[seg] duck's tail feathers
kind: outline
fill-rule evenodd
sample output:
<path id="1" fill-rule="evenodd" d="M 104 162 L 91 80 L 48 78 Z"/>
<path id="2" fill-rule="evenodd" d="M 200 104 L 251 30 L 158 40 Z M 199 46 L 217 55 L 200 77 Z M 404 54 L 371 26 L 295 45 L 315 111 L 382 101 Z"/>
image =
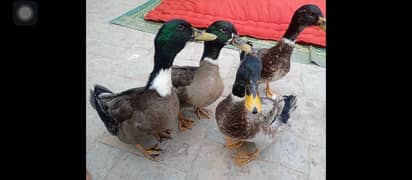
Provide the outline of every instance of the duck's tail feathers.
<path id="1" fill-rule="evenodd" d="M 295 95 L 283 95 L 280 100 L 280 102 L 284 104 L 282 110 L 276 115 L 274 120 L 279 120 L 286 125 L 290 117 L 290 114 L 296 109 L 297 105 L 296 106 L 297 99 Z"/>
<path id="2" fill-rule="evenodd" d="M 106 98 L 115 95 L 111 91 L 104 87 L 100 85 L 94 85 L 94 90 L 90 90 L 90 102 L 93 107 L 97 112 L 101 120 L 102 120 L 110 134 L 116 136 L 118 131 L 119 125 L 115 119 L 107 112 L 107 105 L 106 107 L 103 101 L 102 103 L 102 98 Z"/>

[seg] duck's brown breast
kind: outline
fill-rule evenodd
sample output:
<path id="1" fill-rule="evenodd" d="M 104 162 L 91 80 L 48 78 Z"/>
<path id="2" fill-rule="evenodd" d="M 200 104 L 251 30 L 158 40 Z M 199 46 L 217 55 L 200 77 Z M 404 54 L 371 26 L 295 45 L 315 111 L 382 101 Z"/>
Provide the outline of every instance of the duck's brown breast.
<path id="1" fill-rule="evenodd" d="M 193 82 L 188 86 L 179 89 L 178 95 L 179 97 L 180 103 L 184 106 L 204 107 L 209 105 L 216 101 L 222 94 L 224 89 L 223 81 L 221 78 L 218 66 L 206 62 L 202 62 L 199 68 L 196 72 L 194 76 Z"/>
<path id="2" fill-rule="evenodd" d="M 269 49 L 263 54 L 261 54 L 262 63 L 263 67 L 261 74 L 262 79 L 267 80 L 275 81 L 281 78 L 287 74 L 289 72 L 290 68 L 290 60 L 293 50 L 293 46 L 287 44 L 282 41 L 281 40 L 278 44 L 273 47 Z"/>

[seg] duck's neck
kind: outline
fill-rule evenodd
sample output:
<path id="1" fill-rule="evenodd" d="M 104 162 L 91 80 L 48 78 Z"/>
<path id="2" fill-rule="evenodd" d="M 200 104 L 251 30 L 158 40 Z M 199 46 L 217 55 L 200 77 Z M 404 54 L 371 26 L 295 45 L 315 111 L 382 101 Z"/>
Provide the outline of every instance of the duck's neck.
<path id="1" fill-rule="evenodd" d="M 150 75 L 146 88 L 154 90 L 162 97 L 166 96 L 170 94 L 172 89 L 171 68 L 174 58 L 177 54 L 167 54 L 155 53 L 155 63 L 154 68 Z"/>
<path id="2" fill-rule="evenodd" d="M 235 82 L 232 87 L 232 91 L 231 93 L 232 99 L 237 100 L 235 99 L 240 100 L 244 98 L 244 96 L 245 87 L 244 83 L 240 83 L 239 84 L 238 79 L 236 79 Z"/>
<path id="3" fill-rule="evenodd" d="M 292 41 L 296 41 L 297 38 L 299 34 L 303 31 L 304 27 L 296 23 L 292 22 L 289 26 L 287 30 L 283 36 L 283 38 L 285 38 Z"/>
<path id="4" fill-rule="evenodd" d="M 211 42 L 205 42 L 204 45 L 203 55 L 202 56 L 201 61 L 205 61 L 209 62 L 213 64 L 217 64 L 217 60 L 221 51 L 221 49 L 226 45 L 213 41 Z"/>

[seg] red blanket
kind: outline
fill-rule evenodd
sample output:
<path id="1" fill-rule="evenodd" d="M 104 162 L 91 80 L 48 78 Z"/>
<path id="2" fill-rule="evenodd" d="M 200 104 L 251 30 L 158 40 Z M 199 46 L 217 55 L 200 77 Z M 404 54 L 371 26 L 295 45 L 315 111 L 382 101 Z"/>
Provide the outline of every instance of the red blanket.
<path id="1" fill-rule="evenodd" d="M 325 0 L 163 0 L 158 6 L 145 15 L 145 20 L 162 21 L 167 21 L 171 19 L 178 18 L 185 19 L 194 26 L 200 28 L 205 28 L 213 22 L 217 20 L 226 20 L 233 23 L 238 31 L 239 35 L 246 35 L 263 39 L 279 40 L 285 32 L 289 24 L 293 14 L 296 9 L 305 4 L 314 4 L 320 7 L 326 18 Z M 325 33 L 316 27 L 311 27 L 305 29 L 298 37 L 297 42 L 302 42 L 321 46 L 325 47 Z"/>

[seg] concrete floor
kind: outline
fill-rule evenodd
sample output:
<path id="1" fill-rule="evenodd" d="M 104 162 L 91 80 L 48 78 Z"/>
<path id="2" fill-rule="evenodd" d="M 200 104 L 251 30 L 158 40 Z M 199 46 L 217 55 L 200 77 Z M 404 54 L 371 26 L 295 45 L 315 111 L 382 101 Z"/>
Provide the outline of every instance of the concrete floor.
<path id="1" fill-rule="evenodd" d="M 124 144 L 113 137 L 107 132 L 104 125 L 86 98 L 87 108 L 87 145 L 86 149 L 87 157 L 87 168 L 94 180 L 141 179 L 266 179 L 286 180 L 303 179 L 319 180 L 325 179 L 325 160 L 326 156 L 325 117 L 325 69 L 314 65 L 292 63 L 291 72 L 281 80 L 272 83 L 272 88 L 284 94 L 295 93 L 298 97 L 298 107 L 291 118 L 292 128 L 280 136 L 279 140 L 263 151 L 258 159 L 243 167 L 235 167 L 231 156 L 233 152 L 223 147 L 223 138 L 216 126 L 214 115 L 208 120 L 196 120 L 196 125 L 192 130 L 179 133 L 172 140 L 161 143 L 161 147 L 165 150 L 161 157 L 161 162 L 155 162 L 145 159 L 133 146 Z M 87 0 L 87 86 L 86 93 L 89 98 L 89 89 L 95 84 L 101 84 L 116 92 L 139 86 L 144 86 L 153 65 L 153 34 L 130 29 L 109 23 L 109 21 L 145 2 L 145 0 Z M 229 95 L 239 61 L 239 52 L 224 48 L 221 53 L 219 65 L 225 84 L 225 90 L 222 98 L 207 108 L 213 110 L 223 97 Z M 175 64 L 182 65 L 197 65 L 202 51 L 202 43 L 188 43 L 185 49 L 176 57 Z M 189 109 L 186 113 L 194 118 Z"/>

